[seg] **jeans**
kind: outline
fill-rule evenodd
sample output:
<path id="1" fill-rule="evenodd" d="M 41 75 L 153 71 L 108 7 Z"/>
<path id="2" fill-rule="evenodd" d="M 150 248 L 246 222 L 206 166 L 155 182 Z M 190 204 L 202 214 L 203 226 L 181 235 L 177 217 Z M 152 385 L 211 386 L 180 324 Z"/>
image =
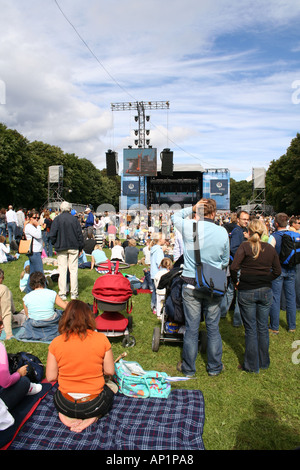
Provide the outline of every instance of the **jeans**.
<path id="1" fill-rule="evenodd" d="M 11 243 L 12 240 L 15 240 L 16 227 L 17 227 L 15 222 L 10 222 L 8 223 L 7 224 L 8 235 L 9 239 L 9 243 Z"/>
<path id="2" fill-rule="evenodd" d="M 144 279 L 142 284 L 141 289 L 148 289 L 152 291 L 153 291 L 154 287 L 154 282 L 150 275 L 150 271 L 146 270 L 144 272 Z"/>
<path id="3" fill-rule="evenodd" d="M 273 301 L 270 311 L 270 324 L 269 326 L 271 330 L 278 331 L 279 329 L 280 306 L 281 294 L 283 288 L 285 296 L 286 302 L 286 317 L 289 330 L 294 330 L 296 327 L 296 292 L 295 281 L 296 273 L 295 268 L 286 268 L 281 265 L 281 274 L 279 277 L 272 281 Z"/>
<path id="4" fill-rule="evenodd" d="M 6 237 L 6 225 L 4 224 L 0 224 L 0 235 L 2 235 Z"/>
<path id="5" fill-rule="evenodd" d="M 250 290 L 244 290 L 238 291 L 238 300 L 245 330 L 245 354 L 244 358 L 243 369 L 250 372 L 254 372 L 258 373 L 260 369 L 264 369 L 268 368 L 270 364 L 269 351 L 269 342 L 268 319 L 269 313 L 273 298 L 272 289 L 267 287 L 261 287 L 261 288 Z"/>
<path id="6" fill-rule="evenodd" d="M 295 276 L 296 294 L 296 308 L 299 309 L 300 309 L 300 264 L 297 264 L 296 267 Z"/>
<path id="7" fill-rule="evenodd" d="M 94 417 L 101 417 L 107 414 L 110 410 L 112 406 L 114 399 L 114 392 L 106 385 L 104 385 L 104 389 L 95 399 L 88 401 L 79 403 L 73 402 L 64 397 L 58 389 L 54 396 L 54 403 L 57 410 L 64 415 L 69 417 L 81 419 L 86 419 Z"/>
<path id="8" fill-rule="evenodd" d="M 227 290 L 225 294 L 222 298 L 220 305 L 221 314 L 221 318 L 225 318 L 234 297 L 235 289 L 234 285 L 231 279 L 230 278 L 228 285 Z M 233 326 L 241 326 L 242 324 L 242 320 L 241 316 L 238 302 L 236 297 L 233 318 Z"/>
<path id="9" fill-rule="evenodd" d="M 207 335 L 207 372 L 217 374 L 221 372 L 223 367 L 222 360 L 222 339 L 219 331 L 220 311 L 220 304 L 221 298 L 213 298 L 196 290 L 191 288 L 184 284 L 182 288 L 183 307 L 184 311 L 186 331 L 184 335 L 182 359 L 182 372 L 189 375 L 194 375 L 196 371 L 195 363 L 198 351 L 198 337 L 201 318 L 201 311 L 205 320 Z"/>
<path id="10" fill-rule="evenodd" d="M 20 378 L 16 383 L 9 387 L 5 388 L 0 388 L 0 397 L 3 401 L 7 407 L 9 411 L 16 407 L 23 399 L 26 396 L 30 386 L 30 379 L 25 376 Z"/>
<path id="11" fill-rule="evenodd" d="M 41 252 L 34 252 L 33 254 L 28 256 L 30 264 L 30 274 L 31 274 L 38 271 L 43 273 L 43 264 L 41 256 Z M 32 290 L 29 285 L 30 278 L 29 276 L 27 286 L 25 290 L 26 293 L 28 293 Z"/>

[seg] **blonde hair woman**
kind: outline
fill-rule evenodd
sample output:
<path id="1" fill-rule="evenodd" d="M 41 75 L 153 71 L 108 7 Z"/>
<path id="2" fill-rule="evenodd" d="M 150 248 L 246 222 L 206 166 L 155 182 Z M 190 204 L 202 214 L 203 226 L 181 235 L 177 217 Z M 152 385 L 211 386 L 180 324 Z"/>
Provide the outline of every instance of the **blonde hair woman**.
<path id="1" fill-rule="evenodd" d="M 269 352 L 269 342 L 268 319 L 273 297 L 271 286 L 272 281 L 281 274 L 281 268 L 278 256 L 273 246 L 260 240 L 265 232 L 265 226 L 262 221 L 255 219 L 250 222 L 248 229 L 249 231 L 249 239 L 241 244 L 236 253 L 230 268 L 232 279 L 238 290 L 238 301 L 243 322 L 245 329 L 245 353 L 243 365 L 239 367 L 248 372 L 254 372 L 258 373 L 260 369 L 264 369 L 268 368 L 270 363 Z"/>
<path id="2" fill-rule="evenodd" d="M 99 264 L 104 263 L 107 261 L 107 257 L 105 253 L 102 249 L 102 247 L 100 244 L 96 244 L 91 254 L 91 270 L 96 266 Z"/>

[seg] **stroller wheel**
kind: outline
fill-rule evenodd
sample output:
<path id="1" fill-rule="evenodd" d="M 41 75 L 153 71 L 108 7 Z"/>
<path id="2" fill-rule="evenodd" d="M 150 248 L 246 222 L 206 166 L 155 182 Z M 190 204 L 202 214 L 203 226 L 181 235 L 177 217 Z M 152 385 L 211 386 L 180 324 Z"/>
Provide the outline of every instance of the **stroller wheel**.
<path id="1" fill-rule="evenodd" d="M 205 353 L 207 348 L 207 332 L 205 331 L 200 331 L 199 334 L 199 344 L 198 349 L 200 353 Z"/>
<path id="2" fill-rule="evenodd" d="M 152 345 L 152 350 L 153 352 L 157 352 L 159 348 L 160 344 L 160 329 L 159 327 L 155 327 L 153 332 Z"/>
<path id="3" fill-rule="evenodd" d="M 135 338 L 133 336 L 129 335 L 127 335 L 127 337 L 126 335 L 122 341 L 122 345 L 124 348 L 131 347 L 135 346 L 136 342 Z"/>

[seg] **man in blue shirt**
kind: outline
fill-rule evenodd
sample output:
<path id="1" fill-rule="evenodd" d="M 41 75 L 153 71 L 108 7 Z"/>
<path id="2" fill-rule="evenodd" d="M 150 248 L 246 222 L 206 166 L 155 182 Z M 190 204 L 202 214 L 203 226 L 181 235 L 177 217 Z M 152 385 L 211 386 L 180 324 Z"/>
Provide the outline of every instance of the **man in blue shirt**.
<path id="1" fill-rule="evenodd" d="M 174 213 L 171 218 L 176 229 L 182 234 L 184 262 L 182 276 L 183 281 L 182 294 L 186 331 L 185 330 L 182 357 L 182 362 L 178 363 L 177 369 L 188 377 L 192 377 L 196 372 L 195 363 L 198 351 L 198 339 L 201 314 L 205 319 L 207 334 L 207 371 L 210 376 L 218 375 L 223 370 L 222 357 L 222 341 L 219 330 L 220 310 L 219 306 L 221 298 L 215 298 L 196 290 L 196 270 L 193 227 L 194 221 L 191 217 L 194 213 L 194 218 L 197 222 L 197 233 L 201 254 L 201 261 L 221 269 L 226 269 L 229 262 L 229 241 L 226 229 L 214 223 L 216 212 L 216 202 L 212 199 L 202 199 L 193 207 L 185 208 Z"/>
<path id="2" fill-rule="evenodd" d="M 286 302 L 286 315 L 289 332 L 294 332 L 296 328 L 296 290 L 295 285 L 296 271 L 295 267 L 289 267 L 281 264 L 281 274 L 276 280 L 272 281 L 273 301 L 270 312 L 270 321 L 269 330 L 274 334 L 279 334 L 280 303 L 282 290 L 284 290 Z M 287 228 L 288 222 L 288 214 L 283 213 L 276 214 L 274 222 L 276 230 L 269 238 L 269 243 L 273 245 L 280 256 L 282 236 L 285 232 L 288 232 Z"/>

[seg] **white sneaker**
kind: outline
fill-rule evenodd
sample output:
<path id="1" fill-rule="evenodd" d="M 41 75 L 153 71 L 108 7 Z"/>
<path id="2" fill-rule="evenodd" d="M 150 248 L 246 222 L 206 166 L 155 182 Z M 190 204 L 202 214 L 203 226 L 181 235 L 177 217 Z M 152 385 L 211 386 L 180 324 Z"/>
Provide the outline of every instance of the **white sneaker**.
<path id="1" fill-rule="evenodd" d="M 41 384 L 31 383 L 30 382 L 30 387 L 27 393 L 27 395 L 34 395 L 38 393 L 42 390 L 42 386 Z"/>

